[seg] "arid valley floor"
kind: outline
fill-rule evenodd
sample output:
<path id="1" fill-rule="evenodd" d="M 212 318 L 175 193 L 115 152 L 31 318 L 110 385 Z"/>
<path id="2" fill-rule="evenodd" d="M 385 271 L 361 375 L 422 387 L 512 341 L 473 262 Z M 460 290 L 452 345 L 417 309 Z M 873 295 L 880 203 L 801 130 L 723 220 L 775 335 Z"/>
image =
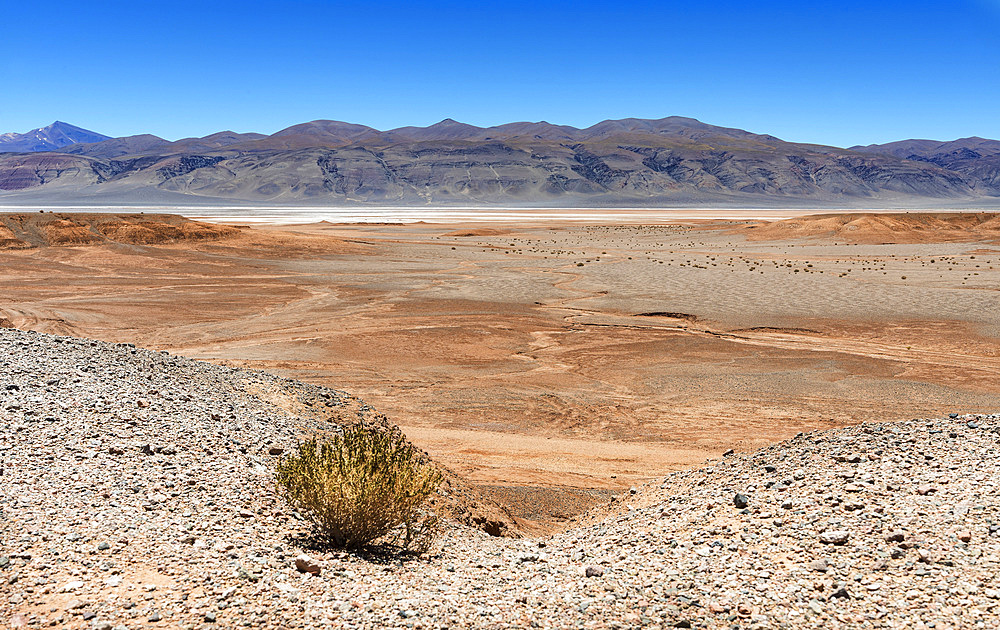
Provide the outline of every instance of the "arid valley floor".
<path id="1" fill-rule="evenodd" d="M 98 239 L 89 218 L 74 217 L 30 248 L 0 250 L 0 318 L 21 329 L 129 343 L 231 366 L 255 368 L 352 392 L 385 414 L 430 455 L 511 508 L 527 531 L 544 531 L 633 484 L 719 456 L 729 449 L 747 451 L 815 429 L 936 416 L 949 411 L 989 413 L 1000 409 L 1000 234 L 995 216 L 902 214 L 811 217 L 767 224 L 754 220 L 680 220 L 661 225 L 566 222 L 264 225 L 193 240 L 160 243 L 124 228 Z"/>

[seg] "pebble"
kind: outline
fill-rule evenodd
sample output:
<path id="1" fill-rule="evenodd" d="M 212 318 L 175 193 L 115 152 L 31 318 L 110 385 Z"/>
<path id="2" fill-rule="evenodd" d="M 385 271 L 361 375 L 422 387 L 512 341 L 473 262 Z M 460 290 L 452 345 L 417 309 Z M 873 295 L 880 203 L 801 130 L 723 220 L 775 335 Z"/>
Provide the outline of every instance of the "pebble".
<path id="1" fill-rule="evenodd" d="M 825 572 L 829 569 L 829 565 L 825 559 L 818 559 L 809 563 L 809 570 L 817 572 Z"/>
<path id="2" fill-rule="evenodd" d="M 850 537 L 850 532 L 843 530 L 833 530 L 831 531 L 826 531 L 821 533 L 819 538 L 821 542 L 825 544 L 840 545 L 846 544 Z"/>
<path id="3" fill-rule="evenodd" d="M 309 556 L 305 554 L 301 554 L 295 558 L 295 566 L 298 571 L 304 573 L 309 573 L 315 575 L 319 575 L 321 572 L 321 566 Z"/>
<path id="4" fill-rule="evenodd" d="M 846 599 L 851 597 L 846 587 L 842 582 L 834 587 L 834 589 L 831 594 L 831 598 L 835 598 Z"/>

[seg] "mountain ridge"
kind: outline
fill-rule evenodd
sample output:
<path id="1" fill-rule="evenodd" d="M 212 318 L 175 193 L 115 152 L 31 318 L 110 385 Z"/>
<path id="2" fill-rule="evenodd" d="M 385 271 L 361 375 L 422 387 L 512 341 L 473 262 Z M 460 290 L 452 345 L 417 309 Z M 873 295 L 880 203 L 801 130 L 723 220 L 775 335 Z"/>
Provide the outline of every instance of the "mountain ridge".
<path id="1" fill-rule="evenodd" d="M 193 199 L 290 204 L 313 202 L 336 204 L 475 205 L 496 204 L 566 206 L 713 204 L 887 204 L 931 201 L 1000 204 L 1000 142 L 976 137 L 944 142 L 919 140 L 845 148 L 788 142 L 774 136 L 707 124 L 692 118 L 674 116 L 658 119 L 629 118 L 603 121 L 582 129 L 540 121 L 477 127 L 448 118 L 427 127 L 403 127 L 382 131 L 368 126 L 331 120 L 316 120 L 288 127 L 270 135 L 225 131 L 198 138 L 169 141 L 150 134 L 77 143 L 53 151 L 0 154 L 0 198 L 136 199 L 168 193 Z"/>

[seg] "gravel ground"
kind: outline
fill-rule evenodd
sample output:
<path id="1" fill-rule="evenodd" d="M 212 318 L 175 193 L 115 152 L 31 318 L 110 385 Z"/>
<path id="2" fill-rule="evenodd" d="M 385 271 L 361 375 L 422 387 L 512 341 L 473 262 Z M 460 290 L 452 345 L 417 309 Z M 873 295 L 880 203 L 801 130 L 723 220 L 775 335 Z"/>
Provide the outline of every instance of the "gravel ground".
<path id="1" fill-rule="evenodd" d="M 291 627 L 588 627 L 824 628 L 837 627 L 994 628 L 1000 626 L 1000 521 L 997 468 L 1000 415 L 967 415 L 810 433 L 750 454 L 734 454 L 633 490 L 563 533 L 542 539 L 498 538 L 450 519 L 429 555 L 421 558 L 346 554 L 305 548 L 305 524 L 275 496 L 271 469 L 277 456 L 305 435 L 335 429 L 335 419 L 384 423 L 384 419 L 350 395 L 261 373 L 236 370 L 118 345 L 5 329 L 0 334 L 0 619 L 15 627 L 126 628 Z"/>

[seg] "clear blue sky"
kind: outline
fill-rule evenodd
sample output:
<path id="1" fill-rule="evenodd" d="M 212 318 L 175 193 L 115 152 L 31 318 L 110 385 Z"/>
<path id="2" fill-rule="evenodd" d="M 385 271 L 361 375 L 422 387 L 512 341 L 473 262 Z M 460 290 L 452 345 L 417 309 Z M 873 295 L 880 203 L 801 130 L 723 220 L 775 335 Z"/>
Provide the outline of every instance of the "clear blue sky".
<path id="1" fill-rule="evenodd" d="M 384 128 L 430 124 L 447 117 L 482 126 L 522 120 L 540 120 L 583 127 L 610 118 L 682 115 L 798 141 L 844 146 L 917 137 L 948 139 L 972 135 L 1000 138 L 1000 0 L 789 2 L 588 2 L 390 2 L 350 3 L 307 1 L 46 2 L 3 0 L 0 46 L 0 131 L 23 132 L 59 119 L 113 136 L 150 133 L 173 139 L 225 130 L 271 133 L 292 124 L 325 117 Z"/>

